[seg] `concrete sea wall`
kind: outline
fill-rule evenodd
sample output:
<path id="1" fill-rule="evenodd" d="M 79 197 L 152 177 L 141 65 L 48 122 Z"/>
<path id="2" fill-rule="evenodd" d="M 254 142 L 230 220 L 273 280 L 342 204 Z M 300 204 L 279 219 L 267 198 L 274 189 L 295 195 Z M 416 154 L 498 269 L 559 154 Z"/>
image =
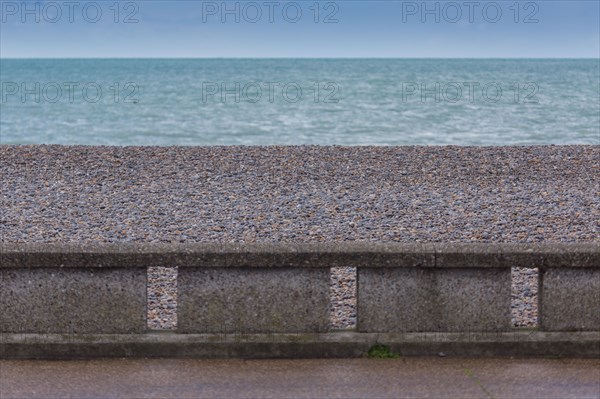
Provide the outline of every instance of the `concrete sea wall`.
<path id="1" fill-rule="evenodd" d="M 477 355 L 600 356 L 600 243 L 508 244 L 401 244 L 353 243 L 255 244 L 11 244 L 1 245 L 0 264 L 0 354 L 2 358 L 69 358 L 121 356 L 220 357 L 330 357 L 363 356 L 373 344 L 384 344 L 400 355 Z M 174 331 L 152 331 L 147 329 L 147 268 L 151 266 L 178 267 L 178 328 Z M 329 269 L 342 266 L 357 267 L 357 329 L 350 331 L 331 330 L 329 323 Z M 539 268 L 539 329 L 521 330 L 512 327 L 510 314 L 511 266 Z"/>

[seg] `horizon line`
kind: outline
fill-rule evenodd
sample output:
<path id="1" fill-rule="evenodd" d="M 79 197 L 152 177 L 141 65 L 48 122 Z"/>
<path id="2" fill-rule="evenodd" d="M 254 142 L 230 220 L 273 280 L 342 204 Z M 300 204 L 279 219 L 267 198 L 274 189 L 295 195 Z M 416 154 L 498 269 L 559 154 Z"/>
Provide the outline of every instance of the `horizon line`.
<path id="1" fill-rule="evenodd" d="M 585 60 L 600 60 L 598 57 L 542 57 L 389 57 L 385 56 L 377 57 L 290 57 L 200 57 L 180 57 L 176 56 L 172 57 L 122 57 L 118 56 L 114 57 L 29 57 L 4 57 L 0 56 L 0 60 L 77 60 L 84 59 L 97 60 L 106 59 L 141 60 L 170 60 L 174 59 L 183 60 L 209 60 L 232 59 L 262 60 L 285 59 L 308 59 L 331 60 L 355 60 L 366 59 L 377 60 L 381 59 L 392 60 L 421 60 L 425 59 L 440 60 L 465 60 L 469 59 L 486 60 L 512 60 L 516 59 L 531 60 L 571 59 L 572 60 L 578 59 Z"/>

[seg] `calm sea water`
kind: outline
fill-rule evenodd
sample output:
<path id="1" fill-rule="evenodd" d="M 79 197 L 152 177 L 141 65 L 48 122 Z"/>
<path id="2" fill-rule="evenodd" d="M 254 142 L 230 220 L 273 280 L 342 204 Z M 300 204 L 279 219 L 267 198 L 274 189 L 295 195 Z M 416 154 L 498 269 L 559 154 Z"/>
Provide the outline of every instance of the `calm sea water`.
<path id="1" fill-rule="evenodd" d="M 0 106 L 0 140 L 2 144 L 45 143 L 107 145 L 267 145 L 271 144 L 422 145 L 600 144 L 600 60 L 483 60 L 295 59 L 126 60 L 120 59 L 74 60 L 0 60 L 1 99 Z"/>

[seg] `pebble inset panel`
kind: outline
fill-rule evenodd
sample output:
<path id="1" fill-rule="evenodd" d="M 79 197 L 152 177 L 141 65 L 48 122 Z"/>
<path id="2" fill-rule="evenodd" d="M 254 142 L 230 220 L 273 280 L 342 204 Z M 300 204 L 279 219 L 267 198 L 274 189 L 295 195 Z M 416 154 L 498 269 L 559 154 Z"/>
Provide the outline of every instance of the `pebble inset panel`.
<path id="1" fill-rule="evenodd" d="M 303 269 L 279 268 L 178 268 L 178 331 L 188 333 L 228 333 L 323 332 L 328 331 L 330 306 L 330 270 L 326 268 L 307 268 Z"/>
<path id="2" fill-rule="evenodd" d="M 177 267 L 148 267 L 148 328 L 152 330 L 174 330 L 177 326 Z"/>
<path id="3" fill-rule="evenodd" d="M 511 305 L 512 323 L 514 327 L 536 328 L 538 324 L 538 294 L 539 268 L 534 268 L 514 267 L 511 269 L 512 283 Z"/>
<path id="4" fill-rule="evenodd" d="M 74 269 L 63 269 L 57 268 L 41 269 L 8 269 L 0 270 L 0 332 L 11 333 L 74 333 L 143 333 L 146 329 L 146 268 Z"/>
<path id="5" fill-rule="evenodd" d="M 331 289 L 330 293 L 331 297 L 331 329 L 351 329 L 356 327 L 356 267 L 333 267 L 331 270 Z"/>

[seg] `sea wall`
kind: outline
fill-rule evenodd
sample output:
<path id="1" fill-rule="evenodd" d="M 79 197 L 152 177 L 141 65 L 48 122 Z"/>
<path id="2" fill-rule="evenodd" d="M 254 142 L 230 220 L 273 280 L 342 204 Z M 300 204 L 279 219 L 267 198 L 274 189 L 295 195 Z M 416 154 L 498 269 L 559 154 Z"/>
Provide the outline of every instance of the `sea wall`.
<path id="1" fill-rule="evenodd" d="M 454 355 L 555 355 L 600 356 L 600 245 L 596 243 L 510 244 L 391 244 L 365 243 L 243 244 L 6 244 L 1 245 L 0 264 L 0 353 L 3 358 L 61 358 L 129 356 L 270 357 L 363 356 L 372 344 L 382 343 L 405 355 L 449 354 Z M 178 267 L 178 329 L 170 332 L 156 332 L 147 329 L 147 270 L 149 266 Z M 357 329 L 352 331 L 333 331 L 329 324 L 329 268 L 343 266 L 357 267 Z M 511 270 L 513 266 L 539 268 L 539 329 L 524 331 L 512 327 L 510 318 Z"/>

